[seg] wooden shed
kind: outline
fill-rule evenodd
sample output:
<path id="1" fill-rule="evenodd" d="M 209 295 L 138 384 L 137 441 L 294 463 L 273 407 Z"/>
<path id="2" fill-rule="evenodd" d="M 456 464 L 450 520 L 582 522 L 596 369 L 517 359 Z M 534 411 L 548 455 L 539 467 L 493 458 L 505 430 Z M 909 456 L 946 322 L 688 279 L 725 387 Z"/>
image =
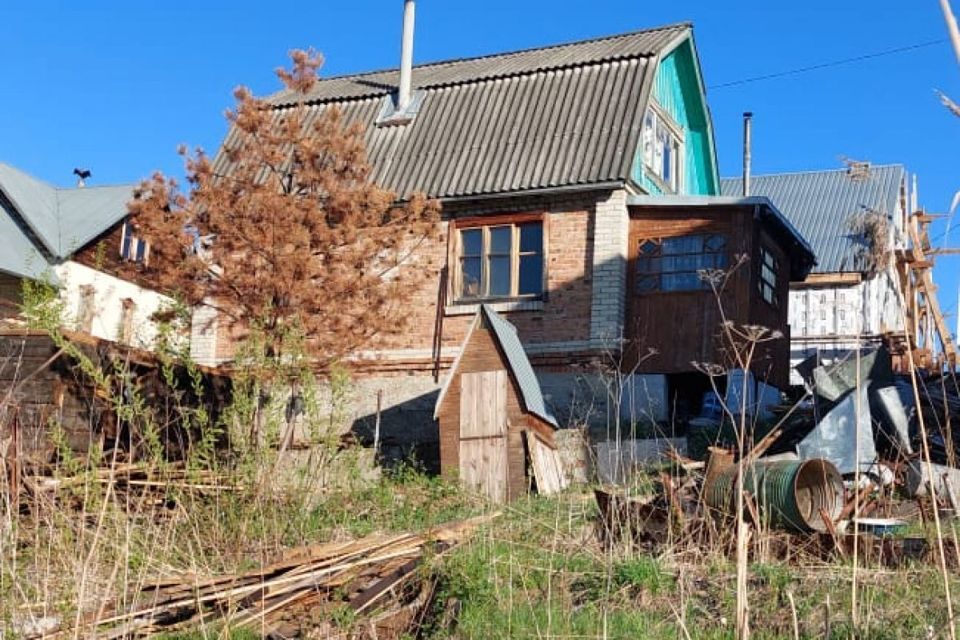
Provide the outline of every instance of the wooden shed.
<path id="1" fill-rule="evenodd" d="M 508 501 L 526 493 L 531 484 L 529 469 L 541 494 L 560 490 L 566 483 L 561 471 L 554 438 L 557 421 L 546 407 L 538 381 L 521 343 L 515 327 L 486 305 L 481 305 L 438 397 L 434 417 L 439 421 L 441 472 L 450 477 L 459 476 L 464 484 L 485 494 L 495 501 Z"/>

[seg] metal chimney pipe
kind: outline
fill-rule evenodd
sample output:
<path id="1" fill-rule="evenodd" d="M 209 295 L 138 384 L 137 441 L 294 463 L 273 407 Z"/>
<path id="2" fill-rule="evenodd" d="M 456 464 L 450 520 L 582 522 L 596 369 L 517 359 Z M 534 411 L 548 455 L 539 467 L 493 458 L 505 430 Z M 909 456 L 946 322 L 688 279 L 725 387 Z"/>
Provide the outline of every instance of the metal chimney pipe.
<path id="1" fill-rule="evenodd" d="M 404 6 L 403 27 L 401 47 L 401 63 L 397 107 L 397 111 L 404 111 L 409 105 L 411 98 L 412 68 L 415 15 L 415 0 L 404 0 Z"/>
<path id="2" fill-rule="evenodd" d="M 743 112 L 743 196 L 748 197 L 750 193 L 751 164 L 752 126 L 752 112 Z"/>

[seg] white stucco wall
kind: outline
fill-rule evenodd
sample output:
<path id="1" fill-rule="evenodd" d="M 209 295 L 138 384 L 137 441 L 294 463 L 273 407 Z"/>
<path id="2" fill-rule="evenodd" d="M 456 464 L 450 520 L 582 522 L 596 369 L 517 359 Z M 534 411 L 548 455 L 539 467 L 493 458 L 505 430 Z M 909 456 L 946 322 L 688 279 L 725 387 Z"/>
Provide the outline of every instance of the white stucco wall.
<path id="1" fill-rule="evenodd" d="M 150 318 L 154 313 L 172 302 L 171 298 L 70 260 L 56 267 L 55 272 L 62 286 L 61 296 L 65 303 L 68 325 L 73 329 L 81 311 L 81 287 L 88 285 L 94 288 L 94 314 L 90 333 L 99 338 L 116 341 L 120 340 L 123 300 L 128 297 L 135 302 L 131 346 L 150 349 L 156 338 L 158 325 Z"/>

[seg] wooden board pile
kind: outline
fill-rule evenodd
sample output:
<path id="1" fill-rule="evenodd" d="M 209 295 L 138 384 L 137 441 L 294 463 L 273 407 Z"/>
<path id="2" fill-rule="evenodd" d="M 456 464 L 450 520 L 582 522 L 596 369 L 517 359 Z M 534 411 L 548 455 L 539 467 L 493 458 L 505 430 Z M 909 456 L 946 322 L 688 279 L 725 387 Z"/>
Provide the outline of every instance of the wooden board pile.
<path id="1" fill-rule="evenodd" d="M 428 557 L 435 557 L 467 538 L 476 527 L 500 515 L 496 513 L 444 525 L 425 534 L 375 535 L 353 541 L 306 546 L 289 551 L 272 564 L 245 573 L 213 576 L 209 575 L 183 574 L 148 580 L 132 586 L 121 600 L 109 601 L 79 617 L 79 628 L 65 624 L 25 638 L 54 638 L 77 634 L 107 638 L 149 637 L 154 634 L 193 629 L 212 624 L 232 629 L 246 628 L 271 637 L 298 637 L 308 630 L 319 637 L 336 637 L 337 630 L 331 621 L 344 608 L 365 616 L 368 636 L 381 639 L 399 637 L 415 629 L 433 600 L 434 586 L 429 580 L 417 580 L 424 575 L 418 570 Z"/>

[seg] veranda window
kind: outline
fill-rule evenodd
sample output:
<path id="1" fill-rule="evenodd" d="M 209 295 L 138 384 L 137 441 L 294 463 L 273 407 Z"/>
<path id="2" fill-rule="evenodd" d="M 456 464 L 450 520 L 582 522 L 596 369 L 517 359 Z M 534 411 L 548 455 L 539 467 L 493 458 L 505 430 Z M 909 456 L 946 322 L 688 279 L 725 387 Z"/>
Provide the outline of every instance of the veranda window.
<path id="1" fill-rule="evenodd" d="M 728 263 L 726 248 L 726 237 L 719 234 L 699 234 L 675 237 L 643 239 L 639 241 L 636 272 L 636 289 L 638 293 L 661 291 L 688 291 L 709 289 L 709 284 L 701 277 L 701 272 L 726 268 Z"/>

